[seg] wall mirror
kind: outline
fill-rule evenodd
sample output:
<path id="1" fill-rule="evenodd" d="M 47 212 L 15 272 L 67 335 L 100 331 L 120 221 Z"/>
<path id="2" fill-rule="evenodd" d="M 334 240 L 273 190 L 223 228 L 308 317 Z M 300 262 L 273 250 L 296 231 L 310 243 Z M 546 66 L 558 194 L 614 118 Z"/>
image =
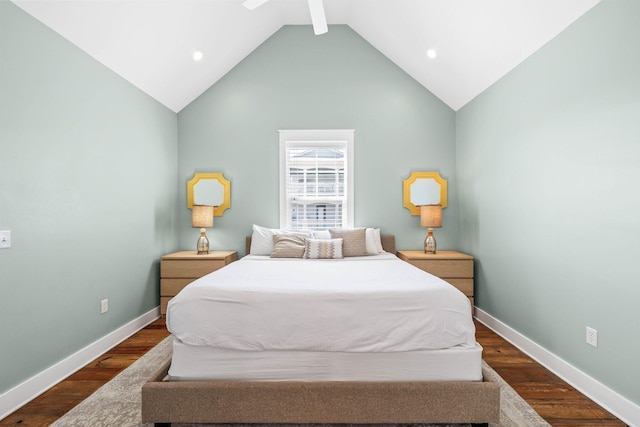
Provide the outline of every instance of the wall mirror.
<path id="1" fill-rule="evenodd" d="M 214 216 L 222 216 L 225 210 L 230 208 L 230 182 L 220 173 L 195 173 L 193 178 L 187 182 L 187 206 L 190 210 L 194 204 L 199 205 L 207 205 L 214 206 Z"/>
<path id="2" fill-rule="evenodd" d="M 412 172 L 408 179 L 403 181 L 403 206 L 408 209 L 412 215 L 420 215 L 420 205 L 433 204 L 441 204 L 443 208 L 447 208 L 447 180 L 441 177 L 439 172 Z"/>

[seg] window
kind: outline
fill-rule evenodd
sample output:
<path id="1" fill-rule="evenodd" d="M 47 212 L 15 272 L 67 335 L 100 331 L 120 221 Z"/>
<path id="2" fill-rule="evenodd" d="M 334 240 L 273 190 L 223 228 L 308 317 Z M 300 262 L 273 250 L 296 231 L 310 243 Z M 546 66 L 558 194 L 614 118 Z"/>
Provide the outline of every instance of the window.
<path id="1" fill-rule="evenodd" d="M 296 230 L 303 229 L 322 230 L 332 228 L 344 228 L 353 227 L 353 130 L 280 130 L 280 228 Z"/>

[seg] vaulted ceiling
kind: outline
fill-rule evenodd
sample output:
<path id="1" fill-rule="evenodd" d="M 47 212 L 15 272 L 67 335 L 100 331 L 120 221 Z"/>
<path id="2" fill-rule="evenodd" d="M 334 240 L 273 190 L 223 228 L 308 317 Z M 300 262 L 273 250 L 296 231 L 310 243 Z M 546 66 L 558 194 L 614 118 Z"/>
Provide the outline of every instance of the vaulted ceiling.
<path id="1" fill-rule="evenodd" d="M 178 112 L 206 90 L 263 42 L 284 25 L 311 25 L 307 0 L 271 0 L 254 10 L 245 8 L 240 0 L 14 0 L 15 4 L 66 38 L 93 57 L 172 110 Z M 346 24 L 454 110 L 458 110 L 554 37 L 601 0 L 323 0 L 328 24 Z M 202 52 L 202 60 L 195 61 L 192 54 L 197 51 Z"/>

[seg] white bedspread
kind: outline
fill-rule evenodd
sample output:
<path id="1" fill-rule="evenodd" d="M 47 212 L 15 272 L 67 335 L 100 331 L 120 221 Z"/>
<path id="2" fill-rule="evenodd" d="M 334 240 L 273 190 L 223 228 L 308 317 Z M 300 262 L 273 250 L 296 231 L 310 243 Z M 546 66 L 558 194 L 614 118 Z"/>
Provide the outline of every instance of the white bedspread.
<path id="1" fill-rule="evenodd" d="M 439 349 L 455 347 L 470 348 L 475 347 L 475 331 L 468 298 L 453 286 L 389 254 L 375 256 L 329 260 L 274 259 L 267 257 L 248 256 L 191 283 L 168 303 L 167 325 L 170 332 L 185 344 L 245 351 L 281 351 L 394 352 Z"/>

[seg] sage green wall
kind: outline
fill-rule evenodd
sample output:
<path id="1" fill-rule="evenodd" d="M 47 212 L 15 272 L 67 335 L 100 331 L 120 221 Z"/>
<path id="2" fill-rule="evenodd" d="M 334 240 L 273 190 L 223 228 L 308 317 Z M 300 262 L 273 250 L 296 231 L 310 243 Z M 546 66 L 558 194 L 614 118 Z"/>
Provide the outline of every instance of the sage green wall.
<path id="1" fill-rule="evenodd" d="M 179 113 L 180 245 L 186 249 L 195 248 L 198 232 L 190 228 L 190 212 L 186 207 L 186 183 L 195 172 L 220 171 L 231 181 L 231 208 L 221 217 L 216 217 L 214 227 L 208 231 L 212 249 L 235 249 L 244 255 L 244 236 L 250 234 L 253 223 L 271 227 L 279 227 L 278 129 L 355 129 L 355 225 L 381 227 L 383 232 L 396 234 L 398 248 L 420 249 L 427 231 L 420 228 L 417 216 L 412 216 L 402 205 L 402 182 L 412 171 L 437 170 L 453 184 L 455 171 L 455 113 L 347 26 L 331 26 L 327 35 L 315 36 L 310 26 L 285 26 L 260 46 L 216 84 Z M 450 190 L 451 203 L 444 215 L 444 228 L 435 232 L 441 248 L 454 247 L 457 240 L 455 190 Z"/>
<path id="2" fill-rule="evenodd" d="M 0 1 L 0 230 L 12 230 L 12 248 L 0 250 L 0 394 L 159 305 L 158 264 L 160 255 L 177 248 L 176 218 L 177 210 L 177 116 L 9 2 Z M 109 298 L 109 312 L 100 315 L 100 301 Z"/>
<path id="3" fill-rule="evenodd" d="M 640 323 L 637 316 L 640 291 L 637 263 L 640 258 L 640 190 L 640 25 L 640 3 L 635 0 L 604 0 L 593 9 L 457 114 L 457 182 L 460 199 L 460 246 L 477 257 L 476 305 L 574 366 L 639 405 L 638 364 L 640 357 Z M 585 344 L 585 326 L 598 329 L 599 348 Z"/>

